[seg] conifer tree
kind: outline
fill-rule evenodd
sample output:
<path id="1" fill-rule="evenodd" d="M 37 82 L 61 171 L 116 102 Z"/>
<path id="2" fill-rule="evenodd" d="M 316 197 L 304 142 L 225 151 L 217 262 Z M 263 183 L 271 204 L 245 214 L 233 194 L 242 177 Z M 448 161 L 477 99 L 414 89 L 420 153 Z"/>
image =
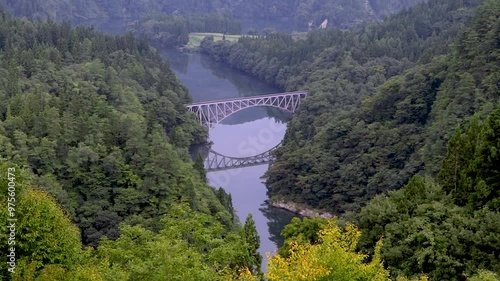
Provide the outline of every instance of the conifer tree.
<path id="1" fill-rule="evenodd" d="M 253 217 L 251 213 L 247 217 L 242 231 L 243 233 L 243 237 L 247 244 L 247 247 L 250 258 L 249 267 L 253 269 L 254 273 L 260 274 L 262 273 L 260 268 L 262 260 L 262 256 L 258 252 L 260 245 L 260 237 L 257 231 Z"/>

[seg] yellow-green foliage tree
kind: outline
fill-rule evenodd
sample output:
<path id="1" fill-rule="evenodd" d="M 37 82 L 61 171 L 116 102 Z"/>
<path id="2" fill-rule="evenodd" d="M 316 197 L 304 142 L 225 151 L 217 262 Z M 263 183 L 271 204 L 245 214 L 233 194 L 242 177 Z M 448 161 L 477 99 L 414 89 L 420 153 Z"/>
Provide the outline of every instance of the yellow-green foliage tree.
<path id="1" fill-rule="evenodd" d="M 250 261 L 248 250 L 243 238 L 235 232 L 226 233 L 223 225 L 210 215 L 194 212 L 185 204 L 173 206 L 171 213 L 162 220 L 163 228 L 157 232 L 145 229 L 141 226 L 122 225 L 120 237 L 114 241 L 103 239 L 97 250 L 83 248 L 80 232 L 63 210 L 48 193 L 29 184 L 32 175 L 10 162 L 0 159 L 0 170 L 3 174 L 11 167 L 15 168 L 14 176 L 10 176 L 15 182 L 16 231 L 15 244 L 10 246 L 15 247 L 16 261 L 15 273 L 7 272 L 7 263 L 0 264 L 0 280 L 28 281 L 74 281 L 81 280 L 91 281 L 154 280 L 213 281 L 217 280 L 230 281 L 238 280 L 245 281 L 257 281 L 248 268 Z M 9 179 L 5 176 L 0 178 L 0 205 L 7 206 L 7 190 Z M 9 231 L 6 224 L 0 226 L 1 251 L 7 253 Z M 0 218 L 6 222 L 9 214 L 6 208 L 0 208 Z"/>
<path id="2" fill-rule="evenodd" d="M 14 203 L 15 213 L 15 243 L 8 244 L 7 240 L 10 233 L 5 224 L 0 227 L 1 248 L 2 252 L 7 253 L 7 248 L 14 248 L 16 258 L 14 272 L 7 272 L 6 263 L 2 263 L 0 270 L 0 280 L 38 280 L 42 281 L 69 280 L 85 280 L 94 281 L 102 280 L 98 268 L 105 263 L 94 263 L 90 256 L 91 252 L 82 249 L 80 233 L 77 227 L 73 225 L 61 208 L 47 192 L 34 188 L 27 183 L 30 177 L 28 173 L 11 162 L 0 160 L 0 170 L 3 176 L 0 180 L 0 204 L 6 207 L 9 200 Z M 6 197 L 9 178 L 16 184 L 13 196 Z M 6 223 L 9 214 L 6 208 L 0 208 L 0 218 Z M 7 177 L 8 168 L 13 168 L 14 172 Z"/>
<path id="3" fill-rule="evenodd" d="M 498 274 L 495 273 L 490 271 L 481 270 L 475 275 L 468 279 L 468 281 L 499 281 L 500 279 L 498 275 Z"/>
<path id="4" fill-rule="evenodd" d="M 179 204 L 171 207 L 171 212 L 162 219 L 162 229 L 157 233 L 139 226 L 121 225 L 121 236 L 114 241 L 106 239 L 102 240 L 97 251 L 99 260 L 109 261 L 110 266 L 102 270 L 104 280 L 140 280 L 157 281 L 168 280 L 197 281 L 228 280 L 242 280 L 246 281 L 255 280 L 248 268 L 254 264 L 251 260 L 244 238 L 232 232 L 228 233 L 224 231 L 224 226 L 212 216 L 192 211 L 187 204 Z"/>
<path id="5" fill-rule="evenodd" d="M 371 262 L 367 263 L 364 262 L 366 256 L 355 251 L 361 233 L 358 228 L 353 225 L 349 224 L 342 230 L 337 224 L 337 219 L 331 219 L 324 228 L 319 231 L 319 243 L 313 244 L 308 242 L 304 243 L 290 242 L 289 256 L 285 258 L 278 254 L 273 257 L 269 257 L 267 278 L 272 281 L 296 281 L 305 280 L 309 281 L 334 280 L 368 280 L 372 281 L 385 280 L 389 280 L 389 272 L 384 269 L 380 257 L 380 249 L 382 242 L 378 243 L 377 248 Z"/>

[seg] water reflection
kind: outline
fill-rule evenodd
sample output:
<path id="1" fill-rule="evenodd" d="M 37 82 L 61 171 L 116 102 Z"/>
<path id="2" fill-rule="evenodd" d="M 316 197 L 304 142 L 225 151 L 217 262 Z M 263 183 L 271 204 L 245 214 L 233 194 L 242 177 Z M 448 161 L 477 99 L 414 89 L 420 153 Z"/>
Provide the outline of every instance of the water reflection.
<path id="1" fill-rule="evenodd" d="M 222 120 L 220 124 L 229 125 L 236 125 L 254 121 L 267 118 L 271 118 L 273 122 L 280 124 L 284 124 L 288 122 L 291 118 L 290 114 L 279 109 L 271 107 L 257 107 L 252 110 L 244 110 L 240 111 L 235 114 L 229 116 L 223 120 Z"/>
<path id="2" fill-rule="evenodd" d="M 208 153 L 204 157 L 204 161 L 206 172 L 215 171 L 228 170 L 238 168 L 255 166 L 269 164 L 274 160 L 274 156 L 271 154 L 282 144 L 280 143 L 274 147 L 264 152 L 259 154 L 246 157 L 236 157 L 228 156 L 210 149 Z"/>
<path id="3" fill-rule="evenodd" d="M 209 57 L 195 53 L 184 53 L 175 49 L 170 48 L 162 51 L 163 56 L 167 58 L 182 83 L 187 86 L 194 101 L 195 102 L 249 96 L 270 94 L 281 92 L 279 89 L 265 84 L 239 71 L 237 71 L 221 63 L 216 62 Z"/>
<path id="4" fill-rule="evenodd" d="M 188 53 L 181 52 L 174 49 L 173 50 L 166 52 L 167 51 L 162 52 L 163 56 L 167 56 L 168 58 L 168 62 L 172 69 L 173 69 L 178 73 L 187 74 L 190 57 Z"/>
<path id="5" fill-rule="evenodd" d="M 239 96 L 249 96 L 250 93 L 259 93 L 256 95 L 262 95 L 275 93 L 281 91 L 276 91 L 276 88 L 268 86 L 264 88 L 262 83 L 255 83 L 255 78 L 248 75 L 241 71 L 234 69 L 228 69 L 228 66 L 217 62 L 207 56 L 202 56 L 200 59 L 201 66 L 211 69 L 213 75 L 220 79 L 224 80 L 228 80 L 228 82 L 236 86 Z"/>
<path id="6" fill-rule="evenodd" d="M 262 213 L 268 220 L 267 224 L 269 231 L 269 240 L 273 242 L 280 247 L 284 244 L 284 239 L 281 235 L 281 231 L 283 230 L 284 226 L 290 223 L 293 217 L 296 217 L 297 215 L 288 211 L 270 206 L 267 200 L 259 209 Z"/>

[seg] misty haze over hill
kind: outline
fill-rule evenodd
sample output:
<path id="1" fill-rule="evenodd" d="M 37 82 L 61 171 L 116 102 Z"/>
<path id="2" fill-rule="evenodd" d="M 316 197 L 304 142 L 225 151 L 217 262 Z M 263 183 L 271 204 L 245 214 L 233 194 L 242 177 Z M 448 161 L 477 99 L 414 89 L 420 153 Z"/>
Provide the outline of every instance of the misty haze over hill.
<path id="1" fill-rule="evenodd" d="M 262 19 L 274 21 L 286 20 L 295 22 L 300 26 L 307 26 L 311 20 L 316 27 L 327 18 L 330 25 L 345 27 L 364 20 L 380 19 L 387 15 L 413 5 L 424 0 L 301 0 L 297 1 L 281 0 L 230 0 L 224 1 L 208 0 L 204 1 L 196 0 L 150 0 L 140 1 L 126 0 L 122 1 L 114 0 L 107 1 L 95 0 L 1 0 L 0 3 L 9 11 L 17 16 L 40 17 L 51 17 L 56 19 L 75 20 L 84 20 L 100 18 L 120 18 L 137 19 L 161 12 L 169 14 L 176 13 L 220 13 L 230 15 L 240 20 L 253 20 Z"/>

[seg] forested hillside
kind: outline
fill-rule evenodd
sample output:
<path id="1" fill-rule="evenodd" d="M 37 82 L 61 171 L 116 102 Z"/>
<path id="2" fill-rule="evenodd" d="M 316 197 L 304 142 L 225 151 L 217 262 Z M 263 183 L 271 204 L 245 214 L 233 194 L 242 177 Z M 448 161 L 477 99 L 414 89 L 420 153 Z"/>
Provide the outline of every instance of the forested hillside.
<path id="1" fill-rule="evenodd" d="M 384 243 L 381 249 L 381 256 L 393 276 L 411 276 L 425 273 L 433 280 L 465 280 L 476 272 L 485 269 L 500 273 L 500 214 L 499 210 L 500 190 L 500 156 L 498 152 L 500 145 L 500 105 L 486 119 L 477 114 L 461 128 L 457 128 L 449 142 L 447 152 L 437 178 L 414 176 L 402 190 L 390 192 L 388 196 L 380 195 L 371 200 L 356 217 L 357 223 L 363 230 L 358 247 L 368 252 L 373 251 L 379 239 L 383 239 Z M 477 15 L 488 18 L 492 14 L 486 10 L 498 8 L 486 4 Z M 481 280 L 499 280 L 498 276 Z"/>
<path id="2" fill-rule="evenodd" d="M 342 216 L 340 224 L 335 218 L 329 221 L 318 217 L 301 219 L 296 218 L 281 232 L 287 242 L 270 261 L 267 276 L 272 280 L 284 280 L 282 276 L 290 276 L 292 280 L 407 280 L 469 280 L 500 281 L 500 214 L 499 210 L 500 186 L 500 104 L 484 119 L 478 113 L 462 126 L 457 128 L 448 143 L 446 155 L 437 177 L 415 175 L 399 190 L 376 196 L 359 212 Z M 488 19 L 496 8 L 486 3 L 477 14 Z"/>
<path id="3" fill-rule="evenodd" d="M 373 19 L 379 19 L 384 16 L 415 4 L 423 0 L 332 0 L 328 1 L 322 0 L 302 0 L 298 1 L 278 0 L 252 0 L 248 1 L 238 0 L 223 1 L 207 0 L 203 1 L 195 0 L 157 0 L 135 1 L 130 0 L 122 1 L 115 0 L 107 1 L 88 0 L 84 1 L 70 0 L 71 1 L 55 0 L 50 1 L 40 0 L 1 0 L 0 4 L 4 4 L 8 10 L 19 16 L 42 17 L 50 16 L 54 18 L 70 20 L 75 19 L 110 18 L 126 18 L 137 19 L 161 12 L 168 14 L 175 12 L 183 14 L 198 13 L 219 13 L 233 16 L 237 19 L 263 19 L 277 21 L 284 19 L 295 21 L 299 26 L 306 27 L 311 20 L 316 28 L 327 18 L 330 25 L 348 27 L 358 22 Z"/>
<path id="4" fill-rule="evenodd" d="M 270 195 L 273 199 L 293 202 L 343 215 L 340 220 L 354 222 L 359 228 L 358 236 L 351 234 L 358 230 L 348 223 L 345 230 L 330 228 L 322 219 L 296 220 L 282 231 L 288 243 L 270 263 L 272 269 L 268 274 L 304 273 L 319 280 L 332 280 L 334 276 L 373 274 L 372 280 L 385 280 L 382 276 L 390 275 L 392 280 L 401 280 L 405 277 L 435 280 L 499 280 L 500 266 L 499 223 L 500 125 L 500 2 L 494 0 L 454 2 L 435 0 L 390 17 L 387 21 L 348 32 L 335 30 L 310 33 L 305 40 L 297 40 L 286 34 L 275 33 L 258 39 L 243 38 L 237 43 L 203 41 L 202 50 L 215 58 L 288 90 L 304 89 L 310 92 L 302 107 L 289 124 L 283 147 L 277 150 L 277 161 L 272 164 L 266 175 Z M 356 262 L 356 251 L 370 254 L 370 270 Z M 387 271 L 376 271 L 378 261 L 382 261 Z M 351 245 L 351 248 L 335 249 L 342 245 Z"/>
<path id="5" fill-rule="evenodd" d="M 235 221 L 230 197 L 222 190 L 215 190 L 207 185 L 203 169 L 193 163 L 188 152 L 190 145 L 205 142 L 207 133 L 186 110 L 184 105 L 191 99 L 161 56 L 144 41 L 137 40 L 132 36 L 111 36 L 83 27 L 72 28 L 66 23 L 59 24 L 49 21 L 36 23 L 25 19 L 15 19 L 0 9 L 0 142 L 0 185 L 1 217 L 7 222 L 7 206 L 7 187 L 15 186 L 16 221 L 15 242 L 16 266 L 14 275 L 7 271 L 7 262 L 0 264 L 2 280 L 58 280 L 165 280 L 165 275 L 177 280 L 232 280 L 241 272 L 259 271 L 258 238 L 251 218 L 242 230 Z M 6 254 L 12 245 L 7 243 L 8 226 L 4 223 L 1 227 L 2 252 Z M 87 245 L 97 249 L 84 249 Z"/>
<path id="6" fill-rule="evenodd" d="M 288 34 L 276 33 L 257 39 L 243 38 L 237 43 L 203 41 L 202 50 L 217 59 L 287 90 L 306 90 L 311 93 L 301 110 L 291 121 L 282 147 L 277 152 L 278 159 L 267 172 L 268 193 L 276 200 L 287 200 L 339 213 L 357 209 L 378 193 L 399 188 L 414 174 L 426 170 L 435 174 L 446 151 L 446 142 L 460 120 L 482 110 L 486 113 L 491 110 L 498 97 L 496 43 L 498 20 L 496 16 L 484 16 L 485 8 L 470 21 L 467 27 L 459 32 L 480 1 L 451 2 L 442 0 L 433 0 L 393 16 L 381 23 L 367 25 L 352 31 L 329 30 L 309 33 L 305 40 L 295 40 Z M 489 13 L 496 15 L 495 4 L 488 2 L 493 8 Z"/>

